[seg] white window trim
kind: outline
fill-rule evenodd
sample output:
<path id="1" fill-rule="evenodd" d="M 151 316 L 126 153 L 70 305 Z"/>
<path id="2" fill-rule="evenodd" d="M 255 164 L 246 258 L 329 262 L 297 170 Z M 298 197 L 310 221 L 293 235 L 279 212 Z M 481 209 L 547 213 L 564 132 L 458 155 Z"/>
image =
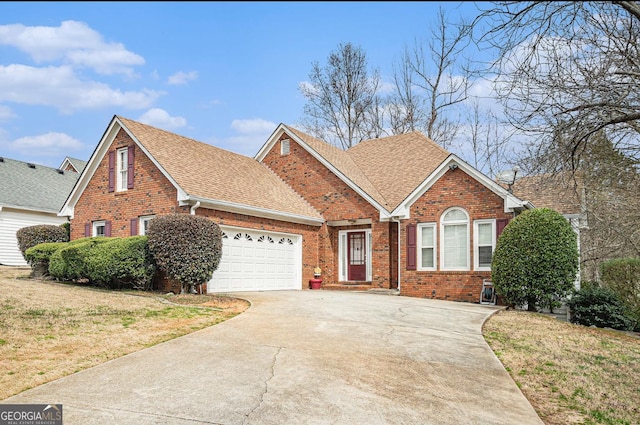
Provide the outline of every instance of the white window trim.
<path id="1" fill-rule="evenodd" d="M 491 267 L 480 267 L 479 262 L 479 232 L 478 228 L 480 224 L 492 224 L 491 236 L 492 234 L 492 254 L 495 250 L 496 244 L 496 219 L 483 219 L 481 220 L 475 220 L 474 223 L 474 270 L 481 271 L 491 271 Z"/>
<path id="2" fill-rule="evenodd" d="M 101 235 L 100 236 L 107 236 L 105 235 L 106 225 L 106 221 L 102 220 L 103 221 L 96 221 L 92 222 L 92 236 L 95 237 L 99 236 L 98 232 L 97 233 L 98 227 L 102 226 L 104 228 L 103 230 L 103 234 Z"/>
<path id="3" fill-rule="evenodd" d="M 150 215 L 146 216 L 141 216 L 139 217 L 138 234 L 141 235 L 145 235 L 146 233 L 144 229 L 144 223 L 149 221 L 155 217 L 155 215 Z"/>
<path id="4" fill-rule="evenodd" d="M 116 168 L 116 191 L 127 191 L 128 169 L 128 147 L 117 149 L 116 160 L 117 165 Z"/>
<path id="5" fill-rule="evenodd" d="M 470 271 L 470 222 L 468 213 L 465 209 L 458 207 L 453 207 L 444 211 L 440 218 L 440 270 L 453 271 Z M 444 241 L 445 233 L 444 229 L 448 225 L 458 225 L 461 224 L 466 224 L 466 243 L 467 247 L 466 252 L 466 267 L 445 267 L 445 245 Z M 463 211 L 466 217 L 466 221 L 450 221 L 446 223 L 443 220 L 446 215 L 453 210 L 458 210 Z"/>
<path id="6" fill-rule="evenodd" d="M 432 271 L 437 270 L 437 261 L 436 257 L 437 247 L 437 241 L 436 222 L 430 223 L 418 223 L 417 228 L 417 250 L 416 248 L 417 256 L 417 271 Z M 422 228 L 431 228 L 433 233 L 433 267 L 422 267 L 422 251 L 423 247 L 422 240 Z"/>
<path id="7" fill-rule="evenodd" d="M 366 277 L 367 281 L 372 281 L 372 233 L 371 229 L 357 229 L 359 230 L 339 231 L 338 240 L 338 254 L 339 276 L 339 281 L 344 282 L 348 281 L 347 264 L 347 234 L 354 232 L 365 232 L 366 247 L 367 251 L 366 268 Z"/>

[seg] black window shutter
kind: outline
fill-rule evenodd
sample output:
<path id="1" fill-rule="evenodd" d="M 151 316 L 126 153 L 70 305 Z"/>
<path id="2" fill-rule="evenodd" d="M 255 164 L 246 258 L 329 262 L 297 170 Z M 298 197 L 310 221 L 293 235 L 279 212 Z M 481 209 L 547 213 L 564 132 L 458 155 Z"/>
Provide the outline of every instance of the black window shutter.
<path id="1" fill-rule="evenodd" d="M 110 237 L 111 235 L 111 221 L 107 221 L 109 220 L 105 221 L 104 232 L 104 236 L 106 237 Z"/>
<path id="2" fill-rule="evenodd" d="M 138 220 L 137 218 L 134 218 L 130 219 L 130 235 L 132 236 L 136 236 L 138 233 Z"/>
<path id="3" fill-rule="evenodd" d="M 91 235 L 91 223 L 85 223 L 84 234 L 85 237 L 90 237 Z"/>
<path id="4" fill-rule="evenodd" d="M 408 224 L 406 228 L 406 235 L 407 245 L 406 254 L 406 270 L 416 270 L 417 255 L 416 238 L 416 224 Z"/>
<path id="5" fill-rule="evenodd" d="M 115 188 L 115 152 L 111 151 L 108 155 L 108 191 L 110 192 L 114 192 Z"/>
<path id="6" fill-rule="evenodd" d="M 129 189 L 133 189 L 134 185 L 134 173 L 135 151 L 135 145 L 133 144 L 128 146 L 128 151 L 127 149 L 128 154 L 127 187 Z"/>

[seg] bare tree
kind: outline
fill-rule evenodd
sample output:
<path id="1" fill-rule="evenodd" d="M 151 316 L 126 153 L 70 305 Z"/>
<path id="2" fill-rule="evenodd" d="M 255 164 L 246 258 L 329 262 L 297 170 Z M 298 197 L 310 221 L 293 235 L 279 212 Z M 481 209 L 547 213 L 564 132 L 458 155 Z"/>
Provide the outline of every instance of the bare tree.
<path id="1" fill-rule="evenodd" d="M 552 152 L 557 158 L 556 166 L 576 169 L 587 146 L 602 134 L 615 145 L 617 149 L 627 157 L 640 163 L 640 7 L 638 2 L 592 2 L 509 1 L 493 3 L 493 7 L 483 12 L 476 22 L 477 29 L 487 23 L 489 30 L 481 31 L 482 39 L 499 52 L 499 58 L 494 65 L 499 72 L 496 81 L 511 124 L 520 131 L 536 133 L 538 146 L 532 146 L 532 151 L 537 150 L 542 154 Z"/>
<path id="2" fill-rule="evenodd" d="M 516 165 L 514 162 L 515 157 L 509 143 L 509 135 L 504 130 L 499 118 L 490 109 L 482 107 L 477 99 L 472 99 L 470 115 L 467 116 L 465 126 L 468 130 L 462 156 L 472 165 L 477 169 L 492 177 L 503 171 Z"/>
<path id="3" fill-rule="evenodd" d="M 447 23 L 444 11 L 440 9 L 436 24 L 432 29 L 431 36 L 426 42 L 416 40 L 413 47 L 405 49 L 399 64 L 394 67 L 394 83 L 396 91 L 389 114 L 391 131 L 396 133 L 419 130 L 446 148 L 450 147 L 455 137 L 460 124 L 458 118 L 452 113 L 455 106 L 467 100 L 467 90 L 469 86 L 469 72 L 465 70 L 461 59 L 464 48 L 469 44 L 470 27 L 464 24 L 454 25 Z"/>
<path id="4" fill-rule="evenodd" d="M 340 44 L 337 50 L 330 53 L 327 63 L 323 68 L 317 62 L 313 63 L 309 83 L 300 84 L 299 89 L 308 102 L 304 107 L 304 118 L 302 124 L 307 131 L 344 149 L 349 148 L 372 135 L 379 134 L 382 128 L 378 120 L 380 101 L 378 97 L 379 75 L 377 70 L 369 70 L 365 52 L 359 47 L 348 43 Z"/>

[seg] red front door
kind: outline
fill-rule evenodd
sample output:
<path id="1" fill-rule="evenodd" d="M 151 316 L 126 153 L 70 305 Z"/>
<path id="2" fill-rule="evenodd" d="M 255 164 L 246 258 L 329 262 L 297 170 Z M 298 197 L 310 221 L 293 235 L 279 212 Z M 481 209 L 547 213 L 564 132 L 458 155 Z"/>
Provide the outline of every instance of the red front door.
<path id="1" fill-rule="evenodd" d="M 366 239 L 365 232 L 349 232 L 348 237 L 348 281 L 366 281 Z"/>

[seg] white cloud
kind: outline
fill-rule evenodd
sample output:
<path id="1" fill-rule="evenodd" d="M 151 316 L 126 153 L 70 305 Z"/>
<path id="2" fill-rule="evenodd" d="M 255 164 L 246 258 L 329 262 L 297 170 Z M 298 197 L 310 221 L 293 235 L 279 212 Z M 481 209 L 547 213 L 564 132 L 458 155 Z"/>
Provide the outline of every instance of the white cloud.
<path id="1" fill-rule="evenodd" d="M 0 121 L 4 121 L 12 119 L 17 117 L 17 116 L 13 111 L 12 109 L 6 106 L 2 105 L 0 105 Z"/>
<path id="2" fill-rule="evenodd" d="M 231 124 L 231 128 L 241 134 L 250 135 L 267 135 L 267 137 L 274 131 L 278 124 L 263 119 L 256 118 L 258 119 L 248 119 L 240 120 L 242 119 L 233 120 Z"/>
<path id="3" fill-rule="evenodd" d="M 154 108 L 149 110 L 139 117 L 137 121 L 156 127 L 168 130 L 172 130 L 186 126 L 187 122 L 185 118 L 181 117 L 171 117 L 164 109 Z"/>
<path id="4" fill-rule="evenodd" d="M 303 82 L 298 83 L 298 88 L 303 94 L 306 93 L 319 94 L 319 90 L 310 82 L 306 81 L 301 81 Z"/>
<path id="5" fill-rule="evenodd" d="M 20 138 L 10 143 L 10 148 L 23 154 L 52 157 L 68 156 L 71 152 L 81 151 L 84 147 L 81 142 L 64 133 L 51 132 L 42 135 L 25 137 Z"/>
<path id="6" fill-rule="evenodd" d="M 113 89 L 106 84 L 98 82 L 80 80 L 69 66 L 38 68 L 15 64 L 6 66 L 0 66 L 0 102 L 14 102 L 23 104 L 52 106 L 67 114 L 77 109 L 111 107 L 120 107 L 130 109 L 140 109 L 150 107 L 163 93 L 151 90 L 130 91 L 124 92 L 118 89 Z"/>
<path id="7" fill-rule="evenodd" d="M 34 26 L 28 27 L 21 24 L 0 25 L 0 44 L 13 46 L 27 53 L 38 63 L 62 60 L 73 65 L 90 67 L 100 74 L 113 74 L 118 73 L 131 75 L 133 66 L 145 64 L 144 58 L 128 50 L 120 43 L 109 43 L 104 41 L 101 34 L 90 28 L 86 23 L 70 20 L 62 22 L 59 27 Z"/>
<path id="8" fill-rule="evenodd" d="M 167 83 L 170 85 L 182 85 L 186 84 L 190 81 L 196 80 L 199 74 L 195 71 L 188 72 L 188 73 L 180 71 L 173 75 L 169 77 Z"/>

